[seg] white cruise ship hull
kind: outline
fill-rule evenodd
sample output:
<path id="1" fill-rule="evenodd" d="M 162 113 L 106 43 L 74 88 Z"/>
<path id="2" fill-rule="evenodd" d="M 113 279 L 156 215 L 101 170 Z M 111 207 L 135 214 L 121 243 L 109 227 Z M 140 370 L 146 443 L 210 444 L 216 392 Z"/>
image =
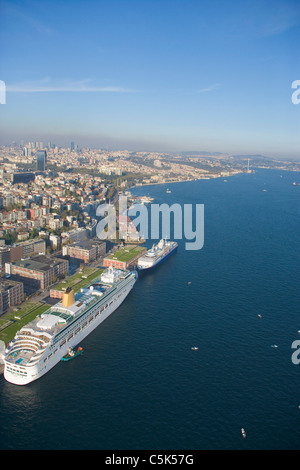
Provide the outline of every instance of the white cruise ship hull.
<path id="1" fill-rule="evenodd" d="M 124 288 L 116 291 L 115 295 L 109 296 L 107 307 L 101 312 L 103 308 L 103 302 L 99 304 L 87 314 L 82 316 L 81 320 L 74 325 L 73 330 L 69 330 L 66 334 L 61 336 L 60 340 L 50 344 L 36 364 L 28 365 L 24 366 L 4 360 L 4 376 L 7 381 L 17 385 L 25 385 L 40 378 L 55 366 L 68 352 L 69 348 L 73 348 L 82 341 L 120 306 L 127 296 L 135 284 L 137 277 L 132 275 L 128 282 Z"/>
<path id="2" fill-rule="evenodd" d="M 158 256 L 152 259 L 150 257 L 144 256 L 138 259 L 137 269 L 141 271 L 149 269 L 154 267 L 158 265 L 162 262 L 166 260 L 173 252 L 177 250 L 178 246 L 179 245 L 175 242 L 174 242 L 172 247 L 166 252 L 164 252 Z"/>

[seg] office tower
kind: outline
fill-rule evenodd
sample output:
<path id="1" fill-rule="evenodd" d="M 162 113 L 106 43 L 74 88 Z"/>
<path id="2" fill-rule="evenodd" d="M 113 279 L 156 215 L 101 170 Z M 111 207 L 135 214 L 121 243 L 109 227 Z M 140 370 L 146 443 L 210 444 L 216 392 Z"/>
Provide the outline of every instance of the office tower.
<path id="1" fill-rule="evenodd" d="M 11 173 L 9 174 L 11 183 L 13 184 L 20 183 L 29 183 L 30 181 L 34 181 L 35 177 L 35 174 L 32 172 L 24 171 L 26 172 L 17 172 Z"/>
<path id="2" fill-rule="evenodd" d="M 47 155 L 45 150 L 40 150 L 36 152 L 36 167 L 37 171 L 45 171 L 46 169 L 46 161 Z"/>

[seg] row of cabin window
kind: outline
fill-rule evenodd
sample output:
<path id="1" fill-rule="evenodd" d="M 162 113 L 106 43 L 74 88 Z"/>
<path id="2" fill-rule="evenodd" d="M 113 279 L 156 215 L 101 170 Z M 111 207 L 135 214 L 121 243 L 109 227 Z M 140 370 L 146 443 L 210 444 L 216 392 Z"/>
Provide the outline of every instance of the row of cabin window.
<path id="1" fill-rule="evenodd" d="M 78 334 L 80 330 L 86 327 L 88 322 L 90 323 L 94 320 L 94 316 L 92 315 L 87 322 L 86 320 L 85 323 L 80 327 L 66 339 L 60 344 L 60 348 L 67 342 L 65 341 L 70 341 L 74 335 Z M 95 314 L 95 318 L 97 318 L 99 314 L 103 312 L 103 310 L 113 303 L 113 299 L 110 303 L 105 305 L 105 307 L 102 307 L 99 312 Z"/>

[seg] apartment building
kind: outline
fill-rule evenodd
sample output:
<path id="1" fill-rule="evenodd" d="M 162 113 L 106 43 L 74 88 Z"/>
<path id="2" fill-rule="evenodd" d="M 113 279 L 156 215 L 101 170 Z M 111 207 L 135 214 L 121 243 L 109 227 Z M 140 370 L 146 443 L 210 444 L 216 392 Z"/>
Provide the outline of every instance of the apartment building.
<path id="1" fill-rule="evenodd" d="M 104 241 L 94 240 L 86 240 L 70 245 L 65 245 L 63 248 L 63 255 L 68 255 L 73 258 L 79 259 L 86 263 L 94 261 L 100 257 L 105 255 L 106 251 L 106 244 Z"/>
<path id="2" fill-rule="evenodd" d="M 36 287 L 37 288 L 45 289 L 52 285 L 59 278 L 68 273 L 69 265 L 68 261 L 63 259 L 46 257 L 47 256 L 39 255 L 41 256 L 36 256 L 29 259 L 19 260 L 13 263 L 6 264 L 6 272 L 14 276 L 16 280 L 18 280 Z"/>
<path id="3" fill-rule="evenodd" d="M 0 280 L 0 316 L 7 311 L 9 307 L 22 303 L 24 298 L 24 294 L 23 283 L 11 280 L 7 280 L 2 278 Z"/>
<path id="4" fill-rule="evenodd" d="M 34 239 L 30 240 L 9 246 L 10 245 L 0 246 L 0 270 L 3 270 L 5 266 L 5 263 L 12 263 L 21 259 L 29 257 L 35 254 L 46 254 L 46 241 L 42 239 Z"/>

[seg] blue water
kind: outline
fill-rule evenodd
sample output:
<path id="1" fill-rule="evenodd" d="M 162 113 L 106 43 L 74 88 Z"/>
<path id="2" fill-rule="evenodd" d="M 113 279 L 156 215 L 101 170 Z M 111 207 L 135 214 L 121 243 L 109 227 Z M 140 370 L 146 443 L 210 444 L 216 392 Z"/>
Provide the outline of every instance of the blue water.
<path id="1" fill-rule="evenodd" d="M 205 243 L 200 251 L 185 251 L 185 240 L 179 240 L 179 250 L 152 272 L 142 273 L 130 294 L 121 307 L 82 343 L 85 353 L 73 361 L 59 364 L 43 378 L 24 387 L 13 386 L 0 377 L 0 449 L 91 449 L 120 450 L 257 449 L 300 449 L 300 366 L 292 363 L 292 341 L 299 339 L 300 319 L 299 311 L 300 301 L 299 278 L 300 254 L 300 173 L 258 169 L 256 173 L 216 179 L 145 187 L 133 190 L 138 195 L 149 194 L 156 198 L 154 202 L 205 204 Z M 241 427 L 246 429 L 247 439 L 241 436 Z M 166 194 L 167 187 L 171 189 L 172 194 Z"/>

